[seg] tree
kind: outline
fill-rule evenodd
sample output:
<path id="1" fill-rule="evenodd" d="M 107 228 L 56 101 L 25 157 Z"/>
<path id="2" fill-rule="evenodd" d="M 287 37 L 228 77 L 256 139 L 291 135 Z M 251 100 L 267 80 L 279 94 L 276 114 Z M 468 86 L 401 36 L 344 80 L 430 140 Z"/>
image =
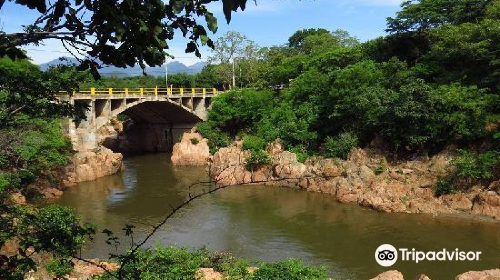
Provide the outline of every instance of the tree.
<path id="1" fill-rule="evenodd" d="M 386 31 L 393 33 L 398 33 L 412 31 L 422 31 L 442 26 L 446 24 L 459 24 L 468 22 L 475 23 L 485 16 L 486 6 L 497 0 L 412 0 L 401 3 L 402 10 L 398 12 L 395 18 L 389 17 Z"/>
<path id="2" fill-rule="evenodd" d="M 295 32 L 288 40 L 288 46 L 292 48 L 300 49 L 302 46 L 304 42 L 305 38 L 310 37 L 308 36 L 315 35 L 328 34 L 331 32 L 327 30 L 322 28 L 316 29 L 310 28 L 312 29 L 303 29 Z"/>
<path id="3" fill-rule="evenodd" d="M 0 57 L 7 55 L 11 58 L 25 58 L 26 56 L 18 47 L 29 44 L 36 44 L 48 39 L 59 39 L 63 45 L 76 56 L 82 57 L 80 69 L 91 69 L 93 74 L 97 76 L 98 61 L 104 64 L 108 64 L 120 67 L 133 66 L 137 64 L 144 68 L 147 64 L 151 66 L 160 65 L 164 62 L 168 47 L 168 41 L 174 37 L 175 32 L 181 32 L 188 40 L 186 51 L 200 56 L 199 48 L 200 44 L 213 47 L 214 43 L 208 36 L 207 29 L 199 23 L 200 18 L 204 18 L 208 30 L 213 32 L 217 31 L 217 20 L 207 7 L 208 4 L 218 0 L 172 0 L 165 3 L 160 0 L 151 0 L 139 1 L 135 0 L 113 1 L 95 0 L 91 1 L 75 0 L 77 1 L 63 0 L 50 1 L 40 0 L 21 0 L 14 3 L 38 11 L 39 17 L 33 22 L 25 26 L 23 32 L 11 33 L 0 32 Z M 230 21 L 232 12 L 240 8 L 244 11 L 247 0 L 223 0 L 223 7 L 226 20 Z M 6 0 L 2 0 L 0 4 L 1 9 Z"/>
<path id="4" fill-rule="evenodd" d="M 25 59 L 14 61 L 8 58 L 0 58 L 0 129 L 10 126 L 17 120 L 18 116 L 23 116 L 31 118 L 47 118 L 72 115 L 75 116 L 82 112 L 67 102 L 58 100 L 57 95 L 62 92 L 71 93 L 74 89 L 78 88 L 78 81 L 84 75 L 78 72 L 73 68 L 66 66 L 60 66 L 51 68 L 45 72 L 40 71 L 38 67 Z"/>
<path id="5" fill-rule="evenodd" d="M 219 64 L 220 68 L 219 69 L 223 71 L 227 80 L 227 84 L 231 87 L 236 85 L 236 72 L 235 68 L 236 60 L 241 58 L 248 59 L 258 54 L 258 46 L 252 41 L 248 40 L 246 36 L 238 32 L 233 31 L 229 31 L 215 41 L 212 55 L 208 59 L 209 62 Z"/>

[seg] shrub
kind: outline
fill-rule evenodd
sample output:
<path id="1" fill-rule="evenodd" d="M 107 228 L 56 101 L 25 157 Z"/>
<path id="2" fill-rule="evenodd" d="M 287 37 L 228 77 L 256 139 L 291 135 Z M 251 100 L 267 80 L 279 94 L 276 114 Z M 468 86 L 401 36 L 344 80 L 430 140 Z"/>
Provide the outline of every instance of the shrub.
<path id="1" fill-rule="evenodd" d="M 335 137 L 327 137 L 326 141 L 324 145 L 325 152 L 325 156 L 335 158 L 339 158 L 346 159 L 351 149 L 358 144 L 358 140 L 357 136 L 351 133 L 347 132 L 339 135 Z"/>
<path id="2" fill-rule="evenodd" d="M 6 175 L 1 173 L 0 174 L 0 194 L 2 194 L 4 190 L 8 189 L 7 188 L 10 184 L 10 183 Z"/>
<path id="3" fill-rule="evenodd" d="M 57 255 L 68 256 L 76 252 L 84 243 L 89 236 L 95 232 L 91 225 L 86 225 L 82 226 L 79 219 L 75 215 L 70 208 L 57 205 L 50 205 L 42 208 L 36 213 L 24 215 L 19 224 L 19 236 L 23 236 L 25 244 L 31 244 L 36 251 L 49 251 Z"/>
<path id="4" fill-rule="evenodd" d="M 256 128 L 257 134 L 268 142 L 273 141 L 279 138 L 285 146 L 303 146 L 309 148 L 316 148 L 316 144 L 318 136 L 318 132 L 312 129 L 313 124 L 317 121 L 318 107 L 311 103 L 307 102 L 300 104 L 292 104 L 291 102 L 283 101 L 265 115 L 263 117 L 261 121 L 256 124 Z"/>
<path id="5" fill-rule="evenodd" d="M 53 275 L 57 278 L 61 278 L 61 277 L 70 273 L 73 271 L 73 264 L 70 260 L 64 259 L 54 259 L 50 261 L 45 265 L 47 272 Z"/>
<path id="6" fill-rule="evenodd" d="M 242 90 L 234 90 L 216 97 L 213 101 L 212 108 L 208 114 L 209 119 L 213 124 L 213 126 L 218 128 L 232 136 L 234 136 L 240 131 L 251 131 L 256 123 L 263 118 L 262 116 L 272 110 L 274 106 L 274 98 L 271 92 L 265 91 L 259 91 L 251 89 L 246 89 Z"/>
<path id="7" fill-rule="evenodd" d="M 205 122 L 197 124 L 197 130 L 204 138 L 208 139 L 208 144 L 210 149 L 210 153 L 214 154 L 219 149 L 226 146 L 230 145 L 232 141 L 229 136 L 218 128 L 214 126 L 209 122 Z"/>
<path id="8" fill-rule="evenodd" d="M 250 262 L 246 260 L 237 258 L 233 256 L 229 253 L 215 253 L 211 255 L 211 267 L 213 267 L 215 271 L 221 272 L 225 273 L 226 279 L 246 279 L 246 277 L 249 273 L 247 269 L 250 265 Z"/>
<path id="9" fill-rule="evenodd" d="M 122 264 L 123 268 L 123 279 L 141 279 L 145 280 L 168 279 L 176 280 L 195 279 L 196 272 L 199 268 L 209 266 L 210 262 L 210 255 L 208 251 L 204 249 L 200 249 L 193 252 L 189 252 L 185 248 L 165 247 L 158 246 L 154 249 L 146 249 L 138 251 L 133 261 Z M 112 275 L 104 274 L 102 279 L 115 279 Z"/>
<path id="10" fill-rule="evenodd" d="M 490 151 L 476 155 L 464 150 L 458 150 L 459 155 L 452 160 L 452 165 L 456 168 L 455 175 L 460 178 L 471 180 L 476 180 L 493 179 L 493 170 L 500 162 L 500 153 L 496 151 Z"/>
<path id="11" fill-rule="evenodd" d="M 437 181 L 435 194 L 438 198 L 439 197 L 443 195 L 452 194 L 456 192 L 455 188 L 453 185 L 452 181 L 449 179 L 443 179 L 441 178 Z"/>
<path id="12" fill-rule="evenodd" d="M 374 171 L 375 174 L 378 175 L 382 174 L 386 169 L 386 167 L 384 163 L 382 162 L 380 162 L 376 169 Z"/>
<path id="13" fill-rule="evenodd" d="M 245 161 L 247 170 L 252 171 L 257 167 L 262 165 L 266 165 L 271 163 L 271 159 L 268 154 L 264 151 L 263 150 L 260 150 L 256 151 L 251 151 L 251 152 L 250 156 L 246 157 Z"/>
<path id="14" fill-rule="evenodd" d="M 265 140 L 257 136 L 248 135 L 243 138 L 243 149 L 245 150 L 256 151 L 263 150 L 267 144 Z"/>
<path id="15" fill-rule="evenodd" d="M 290 260 L 272 263 L 263 265 L 249 277 L 253 280 L 266 280 L 270 279 L 283 280 L 290 280 L 327 279 L 327 275 L 325 267 L 309 267 L 304 265 L 301 260 L 290 259 Z"/>
<path id="16" fill-rule="evenodd" d="M 307 159 L 309 156 L 309 155 L 305 149 L 304 147 L 296 146 L 288 150 L 291 152 L 295 154 L 296 154 L 297 160 L 299 162 L 304 163 Z"/>
<path id="17" fill-rule="evenodd" d="M 190 139 L 190 141 L 193 145 L 197 145 L 199 142 L 199 140 L 198 139 L 193 137 L 193 138 Z"/>

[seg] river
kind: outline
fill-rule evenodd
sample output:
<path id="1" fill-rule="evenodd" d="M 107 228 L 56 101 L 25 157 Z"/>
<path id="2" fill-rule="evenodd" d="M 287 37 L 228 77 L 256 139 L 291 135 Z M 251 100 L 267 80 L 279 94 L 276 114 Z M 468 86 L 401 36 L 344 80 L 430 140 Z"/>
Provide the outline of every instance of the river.
<path id="1" fill-rule="evenodd" d="M 157 232 L 148 246 L 157 244 L 181 246 L 196 248 L 205 245 L 212 251 L 230 251 L 236 256 L 258 261 L 270 261 L 301 257 L 307 264 L 325 265 L 335 279 L 367 279 L 387 270 L 396 269 L 402 272 L 406 279 L 411 279 L 423 272 L 433 279 L 453 279 L 457 274 L 472 270 L 500 268 L 500 224 L 453 217 L 434 217 L 427 215 L 393 214 L 381 213 L 351 204 L 340 204 L 327 195 L 284 188 L 264 186 L 238 186 L 222 190 L 195 201 L 182 209 Z M 155 154 L 124 159 L 125 170 L 119 174 L 80 184 L 69 189 L 56 203 L 73 207 L 82 220 L 97 225 L 99 230 L 106 228 L 122 236 L 121 230 L 127 222 L 136 226 L 134 236 L 137 241 L 170 211 L 170 207 L 178 205 L 188 197 L 190 184 L 208 179 L 204 168 L 172 167 L 168 154 Z M 375 262 L 374 254 L 377 246 L 388 243 L 398 248 L 414 248 L 419 251 L 438 251 L 444 249 L 482 252 L 480 261 L 425 261 L 417 263 L 399 260 L 392 268 L 381 267 Z M 87 244 L 82 256 L 105 258 L 116 249 L 105 244 L 103 234 L 98 234 L 94 242 Z M 118 249 L 123 250 L 129 243 L 124 239 Z M 192 191 L 199 192 L 204 188 L 197 185 Z"/>

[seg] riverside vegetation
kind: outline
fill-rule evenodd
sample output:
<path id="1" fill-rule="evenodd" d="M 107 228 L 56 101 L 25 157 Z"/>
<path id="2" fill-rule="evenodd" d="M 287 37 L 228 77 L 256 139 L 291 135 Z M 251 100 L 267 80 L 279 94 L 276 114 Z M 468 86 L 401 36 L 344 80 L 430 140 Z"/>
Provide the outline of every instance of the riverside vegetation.
<path id="1" fill-rule="evenodd" d="M 451 144 L 460 148 L 453 162 L 454 170 L 437 184 L 436 196 L 465 190 L 478 183 L 484 185 L 499 179 L 500 145 L 499 113 L 500 63 L 497 47 L 500 43 L 500 0 L 421 0 L 404 3 L 396 17 L 388 19 L 388 36 L 362 43 L 345 32 L 320 29 L 301 30 L 293 35 L 286 46 L 259 49 L 247 41 L 238 58 L 242 76 L 237 85 L 245 89 L 231 91 L 216 98 L 208 121 L 199 125 L 197 130 L 207 138 L 212 152 L 229 145 L 234 138 L 243 138 L 243 147 L 252 153 L 247 159 L 249 170 L 269 162 L 269 156 L 264 150 L 266 144 L 279 138 L 302 161 L 311 156 L 345 158 L 353 146 L 363 147 L 374 142 L 395 160 L 433 155 Z M 13 254 L 0 253 L 0 279 L 23 279 L 29 270 L 37 269 L 36 254 L 49 253 L 54 259 L 45 266 L 54 277 L 59 278 L 72 271 L 72 259 L 96 231 L 92 225 L 83 225 L 70 209 L 57 206 L 39 207 L 11 204 L 10 194 L 20 191 L 29 198 L 37 198 L 37 185 L 32 183 L 57 184 L 57 170 L 68 162 L 72 147 L 63 134 L 60 118 L 68 116 L 81 117 L 81 109 L 57 101 L 55 94 L 61 91 L 72 92 L 84 78 L 81 73 L 70 67 L 56 67 L 42 73 L 15 47 L 42 39 L 33 25 L 26 36 L 13 40 L 0 32 L 0 146 L 0 246 L 15 240 L 20 245 Z M 198 268 L 211 267 L 237 279 L 324 279 L 326 273 L 323 269 L 307 267 L 295 260 L 262 265 L 255 273 L 247 274 L 248 263 L 226 256 L 221 256 L 203 251 L 189 252 L 183 249 L 161 248 L 154 250 L 139 250 L 129 262 L 123 262 L 122 279 L 194 278 Z M 158 64 L 167 40 L 174 35 L 149 31 L 159 25 L 136 28 L 132 34 L 144 34 L 147 40 L 133 41 L 131 47 L 140 51 L 127 53 L 115 44 L 129 38 L 121 30 L 118 38 L 91 46 L 92 53 L 106 63 L 125 65 L 120 59 L 126 58 L 127 64 L 144 63 Z M 207 66 L 197 77 L 179 76 L 178 85 L 215 86 L 223 89 L 229 87 L 231 70 L 227 57 L 220 57 L 219 64 Z M 201 40 L 210 45 L 224 46 L 224 38 L 217 42 L 207 41 L 206 30 L 197 28 L 190 40 Z M 151 13 L 128 13 L 115 15 L 132 17 L 130 22 L 143 20 L 140 15 L 157 16 Z M 69 20 L 69 27 L 80 35 L 92 33 Z M 20 4 L 42 12 L 47 8 L 25 1 Z M 204 9 L 210 30 L 215 29 L 213 15 Z M 90 68 L 95 76 L 96 64 L 86 60 L 82 68 Z M 226 17 L 233 11 L 242 3 L 225 9 Z M 187 49 L 197 53 L 197 45 L 190 42 Z M 140 7 L 155 10 L 157 2 Z M 196 7 L 187 6 L 180 9 L 192 12 Z M 177 9 L 172 9 L 169 16 L 174 19 Z M 76 14 L 68 12 L 68 18 L 77 19 Z M 155 47 L 142 50 L 148 43 Z M 120 264 L 124 256 L 115 256 Z M 104 274 L 102 278 L 110 278 L 112 274 Z M 233 32 L 226 37 L 239 36 Z M 96 9 L 97 19 L 102 15 Z M 228 59 L 236 58 L 232 52 Z"/>
<path id="2" fill-rule="evenodd" d="M 244 72 L 247 76 L 243 78 L 245 89 L 234 90 L 215 99 L 207 121 L 198 125 L 198 131 L 208 139 L 212 153 L 232 143 L 235 138 L 243 139 L 243 148 L 252 152 L 247 161 L 250 166 L 269 163 L 265 150 L 266 144 L 278 139 L 302 161 L 311 156 L 321 156 L 345 159 L 352 147 L 374 146 L 390 156 L 394 161 L 429 157 L 451 147 L 457 152 L 449 176 L 440 180 L 436 192 L 437 196 L 467 190 L 475 184 L 488 185 L 499 178 L 500 148 L 500 63 L 496 47 L 500 42 L 500 1 L 423 1 L 403 3 L 396 17 L 388 19 L 388 36 L 361 43 L 344 31 L 331 32 L 323 29 L 300 30 L 290 37 L 287 45 L 261 50 L 262 55 L 246 61 L 256 70 Z"/>

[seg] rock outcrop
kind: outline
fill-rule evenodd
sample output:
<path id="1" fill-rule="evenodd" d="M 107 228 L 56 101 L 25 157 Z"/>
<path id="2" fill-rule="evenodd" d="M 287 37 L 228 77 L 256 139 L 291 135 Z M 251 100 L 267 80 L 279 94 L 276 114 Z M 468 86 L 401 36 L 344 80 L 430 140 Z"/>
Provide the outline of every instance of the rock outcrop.
<path id="1" fill-rule="evenodd" d="M 500 280 L 500 269 L 492 269 L 494 270 L 476 271 L 472 271 L 461 274 L 456 277 L 455 280 Z"/>
<path id="2" fill-rule="evenodd" d="M 401 272 L 394 270 L 390 271 L 388 271 L 381 274 L 369 280 L 404 280 L 403 274 Z"/>
<path id="3" fill-rule="evenodd" d="M 436 198 L 434 194 L 434 187 L 438 178 L 446 175 L 446 168 L 451 158 L 445 154 L 438 155 L 428 160 L 417 160 L 400 163 L 396 165 L 389 165 L 384 156 L 368 150 L 353 149 L 347 161 L 319 158 L 308 159 L 305 163 L 298 162 L 295 154 L 285 151 L 283 146 L 276 141 L 268 146 L 267 151 L 272 159 L 272 164 L 262 166 L 252 171 L 246 170 L 245 159 L 250 152 L 242 150 L 242 142 L 235 142 L 232 146 L 220 149 L 213 157 L 210 168 L 211 177 L 219 184 L 228 185 L 258 183 L 296 188 L 333 195 L 338 201 L 345 203 L 355 203 L 384 212 L 424 213 L 435 214 L 468 213 L 500 219 L 500 196 L 494 191 L 484 192 L 479 190 L 466 194 L 447 195 Z"/>
<path id="4" fill-rule="evenodd" d="M 222 273 L 216 271 L 212 268 L 200 268 L 197 272 L 195 276 L 195 279 L 198 280 L 221 280 L 224 278 L 223 277 Z"/>
<path id="5" fill-rule="evenodd" d="M 461 274 L 455 277 L 455 280 L 500 280 L 500 269 L 492 269 L 494 270 L 476 271 L 472 271 Z M 394 270 L 392 271 L 387 271 L 369 280 L 404 280 L 403 275 L 398 271 Z M 432 280 L 428 276 L 424 275 L 420 275 L 420 276 L 414 279 L 421 280 Z"/>
<path id="6" fill-rule="evenodd" d="M 114 174 L 122 169 L 122 162 L 123 156 L 118 153 L 114 153 L 110 150 L 101 146 L 97 151 L 81 151 L 72 156 L 71 164 L 66 167 L 66 177 L 63 181 L 64 186 L 71 186 L 81 182 L 94 180 L 98 178 Z"/>
<path id="7" fill-rule="evenodd" d="M 173 150 L 171 158 L 173 165 L 182 166 L 203 166 L 207 164 L 207 161 L 210 156 L 210 153 L 207 139 L 203 138 L 200 134 L 194 131 L 194 129 L 190 132 L 184 133 L 182 137 L 181 142 L 177 143 L 173 146 Z"/>

